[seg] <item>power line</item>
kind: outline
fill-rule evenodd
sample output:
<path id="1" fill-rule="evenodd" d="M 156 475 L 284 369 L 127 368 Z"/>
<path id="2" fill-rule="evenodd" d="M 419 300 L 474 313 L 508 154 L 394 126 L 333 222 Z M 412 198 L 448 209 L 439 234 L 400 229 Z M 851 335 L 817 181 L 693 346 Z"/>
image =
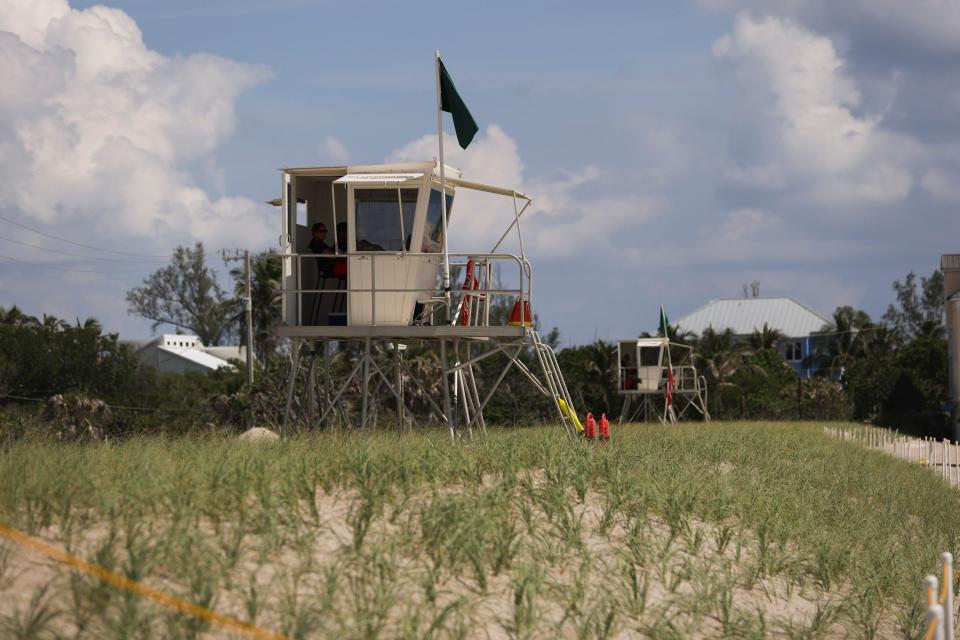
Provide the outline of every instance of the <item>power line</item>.
<path id="1" fill-rule="evenodd" d="M 98 270 L 86 269 L 70 268 L 24 260 L 4 255 L 0 255 L 0 259 L 43 268 L 53 269 L 66 272 L 81 273 L 107 274 L 126 273 L 143 273 L 143 269 L 127 270 Z"/>
<path id="2" fill-rule="evenodd" d="M 6 237 L 0 235 L 0 240 L 20 245 L 50 252 L 56 255 L 62 255 L 82 258 L 90 260 L 108 261 L 132 263 L 142 262 L 145 263 L 155 263 L 163 260 L 159 258 L 141 259 L 109 258 L 110 257 L 89 256 L 77 253 L 74 253 L 37 245 Z"/>
<path id="3" fill-rule="evenodd" d="M 142 254 L 117 251 L 80 243 L 53 235 L 28 226 L 6 217 L 0 215 L 0 219 L 27 230 L 49 238 L 84 248 L 107 253 L 126 256 L 145 258 L 169 258 L 169 255 L 149 254 Z"/>

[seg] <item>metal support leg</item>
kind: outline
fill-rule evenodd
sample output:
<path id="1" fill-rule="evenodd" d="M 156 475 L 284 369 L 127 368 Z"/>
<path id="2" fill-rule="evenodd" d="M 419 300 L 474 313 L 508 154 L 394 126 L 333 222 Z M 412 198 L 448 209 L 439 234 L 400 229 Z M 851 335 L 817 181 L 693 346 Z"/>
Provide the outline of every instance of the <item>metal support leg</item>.
<path id="1" fill-rule="evenodd" d="M 362 379 L 362 394 L 361 429 L 366 428 L 369 406 L 368 408 L 369 398 L 369 373 L 370 351 L 370 340 L 368 337 L 364 342 L 363 368 Z"/>
<path id="2" fill-rule="evenodd" d="M 323 339 L 322 343 L 323 371 L 323 412 L 326 413 L 330 404 L 330 386 L 331 382 L 330 375 L 329 348 L 329 341 Z M 322 421 L 318 421 L 318 426 L 322 428 L 324 426 Z"/>
<path id="3" fill-rule="evenodd" d="M 397 403 L 397 426 L 398 434 L 402 434 L 404 430 L 403 426 L 404 416 L 402 377 L 402 357 L 399 343 L 395 343 L 396 369 Z"/>
<path id="4" fill-rule="evenodd" d="M 444 411 L 447 421 L 452 444 L 456 444 L 456 433 L 451 408 L 449 381 L 447 375 L 446 339 L 441 339 L 440 344 L 440 351 L 442 379 L 442 387 L 444 398 Z"/>
<path id="5" fill-rule="evenodd" d="M 291 371 L 288 385 L 284 416 L 281 426 L 281 437 L 285 436 L 286 429 L 290 416 L 297 375 L 299 366 L 300 346 L 300 339 L 294 338 L 292 342 L 291 351 Z"/>
<path id="6" fill-rule="evenodd" d="M 317 370 L 316 353 L 312 349 L 309 356 L 309 364 L 307 368 L 307 373 L 304 390 L 306 410 L 306 418 L 308 428 L 314 428 L 316 424 L 315 420 L 317 412 L 317 391 L 316 378 Z"/>

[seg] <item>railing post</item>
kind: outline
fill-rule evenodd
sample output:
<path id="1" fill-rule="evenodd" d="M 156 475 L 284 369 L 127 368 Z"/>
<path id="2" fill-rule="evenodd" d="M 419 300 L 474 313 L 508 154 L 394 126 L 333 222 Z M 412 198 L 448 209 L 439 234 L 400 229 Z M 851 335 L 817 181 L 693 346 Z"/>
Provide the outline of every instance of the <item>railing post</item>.
<path id="1" fill-rule="evenodd" d="M 375 302 L 376 290 L 376 275 L 375 254 L 371 254 L 371 325 L 376 325 L 376 306 Z"/>

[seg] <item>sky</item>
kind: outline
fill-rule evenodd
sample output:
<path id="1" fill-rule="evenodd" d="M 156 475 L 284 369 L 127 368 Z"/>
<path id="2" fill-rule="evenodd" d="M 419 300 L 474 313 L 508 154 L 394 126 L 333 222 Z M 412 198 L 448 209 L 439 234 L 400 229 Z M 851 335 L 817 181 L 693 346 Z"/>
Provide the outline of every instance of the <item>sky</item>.
<path id="1" fill-rule="evenodd" d="M 660 304 L 674 320 L 716 298 L 742 296 L 742 284 L 759 281 L 761 296 L 789 296 L 825 315 L 848 303 L 878 318 L 893 299 L 891 283 L 911 270 L 926 276 L 938 267 L 940 254 L 958 252 L 960 185 L 954 179 L 960 164 L 960 3 L 946 0 L 713 0 L 584 3 L 552 2 L 447 4 L 439 15 L 431 4 L 337 3 L 306 0 L 118 0 L 107 5 L 75 0 L 0 0 L 0 293 L 0 305 L 72 319 L 94 317 L 126 339 L 150 336 L 151 323 L 128 314 L 125 293 L 167 262 L 173 247 L 201 241 L 222 273 L 221 250 L 276 247 L 280 231 L 277 211 L 263 202 L 279 195 L 279 167 L 430 159 L 437 154 L 433 52 L 437 48 L 481 129 L 467 151 L 458 150 L 447 115 L 447 163 L 463 169 L 465 178 L 519 189 L 535 200 L 523 221 L 525 247 L 534 269 L 533 309 L 545 327 L 559 326 L 564 345 L 628 337 L 656 328 Z M 512 203 L 461 193 L 451 222 L 451 250 L 487 252 L 512 216 Z"/>

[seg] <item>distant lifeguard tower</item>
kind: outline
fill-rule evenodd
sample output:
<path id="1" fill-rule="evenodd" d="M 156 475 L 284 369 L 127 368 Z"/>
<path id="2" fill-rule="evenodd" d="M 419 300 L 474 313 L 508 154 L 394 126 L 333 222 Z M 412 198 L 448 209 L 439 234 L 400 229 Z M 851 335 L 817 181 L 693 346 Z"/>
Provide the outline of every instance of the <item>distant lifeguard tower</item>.
<path id="1" fill-rule="evenodd" d="M 408 428 L 413 419 L 405 398 L 411 385 L 422 393 L 436 381 L 420 380 L 402 356 L 408 345 L 426 344 L 439 345 L 442 398 L 427 397 L 434 413 L 447 423 L 453 440 L 485 429 L 483 410 L 509 371 L 515 368 L 551 400 L 566 431 L 573 436 L 579 429 L 571 399 L 552 348 L 543 343 L 531 323 L 533 272 L 522 247 L 521 218 L 531 199 L 516 190 L 467 181 L 458 169 L 444 166 L 445 192 L 442 188 L 438 162 L 281 169 L 281 198 L 272 202 L 281 207 L 282 322 L 277 335 L 290 340 L 292 363 L 288 381 L 284 425 L 294 416 L 318 425 L 338 409 L 338 402 L 350 385 L 359 383 L 361 396 L 360 427 L 369 424 L 372 393 L 384 388 L 393 399 L 399 431 Z M 446 253 L 444 231 L 451 223 L 457 192 L 465 189 L 497 194 L 512 211 L 511 221 L 492 249 L 468 253 Z M 334 342 L 357 354 L 348 376 L 335 379 L 324 373 L 330 348 Z M 476 364 L 496 354 L 504 354 L 508 362 L 489 388 L 482 388 L 474 371 Z M 319 223 L 326 228 L 327 254 L 310 251 L 311 228 Z M 491 323 L 491 308 L 496 304 L 513 306 L 508 323 Z M 520 255 L 497 252 L 511 232 L 519 239 Z M 529 368 L 518 355 L 528 349 L 536 356 L 537 372 Z M 457 275 L 446 290 L 443 285 L 445 272 Z M 445 203 L 447 221 L 441 220 Z"/>
<path id="2" fill-rule="evenodd" d="M 710 420 L 707 404 L 707 390 L 705 378 L 698 374 L 694 364 L 692 347 L 672 342 L 666 337 L 644 337 L 618 341 L 619 383 L 617 392 L 625 397 L 619 422 L 648 421 L 653 417 L 663 423 L 680 421 L 691 411 L 700 414 L 705 421 Z"/>

